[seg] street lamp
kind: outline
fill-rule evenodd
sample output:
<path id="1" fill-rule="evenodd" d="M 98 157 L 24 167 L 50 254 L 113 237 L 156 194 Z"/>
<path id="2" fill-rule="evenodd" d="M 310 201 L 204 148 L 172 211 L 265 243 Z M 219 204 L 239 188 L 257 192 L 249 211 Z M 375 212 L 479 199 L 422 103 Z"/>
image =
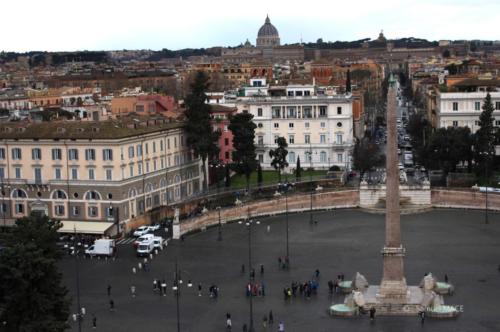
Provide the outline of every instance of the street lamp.
<path id="1" fill-rule="evenodd" d="M 281 190 L 284 191 L 285 199 L 285 212 L 286 232 L 286 248 L 285 265 L 288 269 L 290 263 L 289 246 L 289 228 L 288 207 L 288 203 L 287 199 L 288 191 L 288 184 L 279 184 Z"/>
<path id="2" fill-rule="evenodd" d="M 312 179 L 312 174 L 313 166 L 312 155 L 313 155 L 312 151 L 312 147 L 311 140 L 309 143 L 310 147 L 310 151 L 306 151 L 306 155 L 307 153 L 309 155 L 310 165 L 310 211 L 310 216 L 309 221 L 312 226 L 313 223 L 313 193 L 314 189 Z"/>
<path id="3" fill-rule="evenodd" d="M 249 208 L 247 208 L 247 216 L 245 224 L 248 230 L 248 249 L 249 283 L 251 284 L 254 280 L 254 271 L 252 267 L 252 248 L 251 243 L 252 231 L 252 227 L 253 223 L 260 224 L 260 221 L 255 221 L 251 220 Z M 254 293 L 250 292 L 249 309 L 249 332 L 255 332 L 253 321 L 253 294 Z M 237 223 L 241 224 L 244 222 L 240 221 Z"/>
<path id="4" fill-rule="evenodd" d="M 222 241 L 222 232 L 221 215 L 221 206 L 219 206 L 216 208 L 218 211 L 218 237 L 217 239 L 218 241 Z"/>
<path id="5" fill-rule="evenodd" d="M 481 152 L 479 153 L 485 160 L 485 176 L 486 180 L 485 195 L 485 224 L 489 224 L 488 213 L 488 183 L 489 185 L 488 176 L 488 165 L 490 157 L 490 153 L 488 152 Z"/>
<path id="6" fill-rule="evenodd" d="M 76 283 L 77 306 L 77 312 L 72 315 L 74 321 L 78 322 L 78 331 L 81 332 L 82 328 L 81 324 L 84 316 L 86 312 L 84 307 L 81 307 L 80 300 L 80 292 L 79 269 L 79 265 L 78 261 L 79 251 L 81 244 L 77 239 L 76 226 L 74 229 L 74 235 L 73 252 L 75 261 Z"/>
<path id="7" fill-rule="evenodd" d="M 177 328 L 177 332 L 180 332 L 180 307 L 179 303 L 180 293 L 180 288 L 183 283 L 183 281 L 181 277 L 179 268 L 178 267 L 177 259 L 176 257 L 175 263 L 174 282 L 172 288 L 175 294 L 176 298 L 176 306 Z M 192 287 L 192 283 L 191 280 L 188 280 L 187 287 L 190 288 Z"/>

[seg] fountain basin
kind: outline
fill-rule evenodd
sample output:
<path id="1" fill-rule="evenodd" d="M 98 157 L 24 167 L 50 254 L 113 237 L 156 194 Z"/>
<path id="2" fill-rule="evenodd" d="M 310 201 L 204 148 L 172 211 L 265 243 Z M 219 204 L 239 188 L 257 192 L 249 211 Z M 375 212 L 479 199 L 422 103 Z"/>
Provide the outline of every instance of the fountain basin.
<path id="1" fill-rule="evenodd" d="M 342 281 L 339 283 L 339 287 L 341 291 L 341 292 L 346 294 L 349 293 L 353 290 L 352 285 L 352 281 L 348 280 L 344 281 Z"/>
<path id="2" fill-rule="evenodd" d="M 443 282 L 437 282 L 435 286 L 434 291 L 438 294 L 444 295 L 449 294 L 451 295 L 453 292 L 454 288 L 451 284 Z"/>
<path id="3" fill-rule="evenodd" d="M 439 306 L 427 309 L 426 314 L 428 316 L 434 318 L 452 318 L 457 317 L 460 313 L 456 307 L 454 306 L 446 305 L 443 305 Z"/>
<path id="4" fill-rule="evenodd" d="M 330 315 L 335 316 L 337 316 L 350 317 L 355 315 L 357 311 L 356 308 L 347 306 L 346 304 L 335 304 L 331 306 L 330 305 L 329 311 Z"/>

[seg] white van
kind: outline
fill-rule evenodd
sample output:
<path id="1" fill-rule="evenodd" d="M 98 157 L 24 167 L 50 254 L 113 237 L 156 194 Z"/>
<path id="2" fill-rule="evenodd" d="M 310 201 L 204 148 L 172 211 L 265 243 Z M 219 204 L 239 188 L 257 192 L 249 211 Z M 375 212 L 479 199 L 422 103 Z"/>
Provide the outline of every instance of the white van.
<path id="1" fill-rule="evenodd" d="M 137 248 L 137 256 L 147 256 L 153 252 L 155 248 L 154 238 L 149 240 L 147 240 L 140 242 Z"/>
<path id="2" fill-rule="evenodd" d="M 111 256 L 114 254 L 115 246 L 115 241 L 111 239 L 99 239 L 94 242 L 94 244 L 87 249 L 85 250 L 85 254 L 89 256 L 97 256 L 101 255 L 106 256 Z"/>
<path id="3" fill-rule="evenodd" d="M 163 247 L 167 245 L 167 241 L 165 240 L 160 236 L 155 236 L 153 240 L 155 249 L 163 250 Z"/>

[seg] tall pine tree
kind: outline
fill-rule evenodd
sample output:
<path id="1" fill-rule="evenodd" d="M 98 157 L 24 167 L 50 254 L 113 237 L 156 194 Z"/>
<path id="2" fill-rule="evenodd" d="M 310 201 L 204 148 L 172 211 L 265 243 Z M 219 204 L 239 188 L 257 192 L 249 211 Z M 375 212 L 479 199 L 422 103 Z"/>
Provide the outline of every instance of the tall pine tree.
<path id="1" fill-rule="evenodd" d="M 16 331 L 61 332 L 67 328 L 67 321 L 69 314 L 69 305 L 66 288 L 61 285 L 62 276 L 58 269 L 56 264 L 61 255 L 56 243 L 58 236 L 57 231 L 61 226 L 60 222 L 52 220 L 45 216 L 41 217 L 33 215 L 28 217 L 17 220 L 12 232 L 7 240 L 6 248 L 0 253 L 0 309 L 0 321 L 4 323 L 0 330 L 12 332 Z"/>
<path id="2" fill-rule="evenodd" d="M 187 145 L 192 149 L 195 154 L 201 158 L 203 166 L 203 189 L 207 189 L 207 178 L 206 165 L 207 159 L 212 159 L 212 157 L 218 155 L 219 149 L 217 142 L 221 132 L 214 131 L 211 122 L 212 118 L 211 113 L 211 107 L 206 103 L 207 99 L 206 92 L 209 86 L 209 77 L 203 72 L 198 70 L 191 85 L 190 94 L 186 97 L 185 102 L 186 108 L 185 115 L 187 120 L 185 125 L 185 129 L 187 133 Z"/>
<path id="3" fill-rule="evenodd" d="M 296 176 L 296 180 L 299 181 L 300 181 L 301 177 L 301 171 L 300 156 L 297 157 L 296 168 L 295 174 Z"/>
<path id="4" fill-rule="evenodd" d="M 346 93 L 351 93 L 351 74 L 349 69 L 347 70 L 346 85 Z"/>
<path id="5" fill-rule="evenodd" d="M 247 189 L 249 191 L 250 183 L 250 175 L 256 168 L 257 164 L 254 139 L 255 139 L 255 130 L 256 126 L 252 119 L 253 119 L 253 115 L 249 113 L 238 113 L 230 118 L 229 130 L 233 133 L 233 147 L 234 149 L 232 159 L 234 163 L 233 166 L 236 172 L 240 174 L 244 174 L 246 179 Z"/>
<path id="6" fill-rule="evenodd" d="M 486 168 L 490 166 L 492 158 L 495 152 L 495 135 L 493 123 L 494 120 L 493 115 L 494 108 L 492 103 L 490 94 L 487 93 L 482 107 L 482 111 L 479 117 L 479 124 L 480 128 L 475 132 L 474 157 L 477 166 L 476 170 L 477 174 L 485 173 Z"/>
<path id="7" fill-rule="evenodd" d="M 278 137 L 277 142 L 278 147 L 275 149 L 271 149 L 269 152 L 269 156 L 272 158 L 271 165 L 272 166 L 276 169 L 278 173 L 279 181 L 281 184 L 281 174 L 282 170 L 288 166 L 288 162 L 286 160 L 288 153 L 287 149 L 288 145 L 285 138 L 283 137 Z"/>

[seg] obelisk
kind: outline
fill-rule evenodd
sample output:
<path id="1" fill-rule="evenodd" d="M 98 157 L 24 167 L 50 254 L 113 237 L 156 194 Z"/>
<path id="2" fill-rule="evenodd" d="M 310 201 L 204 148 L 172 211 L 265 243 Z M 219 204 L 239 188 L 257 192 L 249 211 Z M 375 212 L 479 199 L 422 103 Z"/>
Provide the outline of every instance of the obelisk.
<path id="1" fill-rule="evenodd" d="M 408 289 L 404 275 L 404 266 L 403 262 L 405 251 L 401 243 L 400 214 L 399 173 L 397 147 L 397 131 L 396 127 L 397 107 L 397 90 L 396 81 L 391 73 L 388 86 L 386 119 L 387 129 L 386 160 L 386 194 L 385 245 L 382 250 L 383 260 L 383 278 L 377 296 L 381 303 L 400 303 L 405 301 L 408 296 Z"/>

